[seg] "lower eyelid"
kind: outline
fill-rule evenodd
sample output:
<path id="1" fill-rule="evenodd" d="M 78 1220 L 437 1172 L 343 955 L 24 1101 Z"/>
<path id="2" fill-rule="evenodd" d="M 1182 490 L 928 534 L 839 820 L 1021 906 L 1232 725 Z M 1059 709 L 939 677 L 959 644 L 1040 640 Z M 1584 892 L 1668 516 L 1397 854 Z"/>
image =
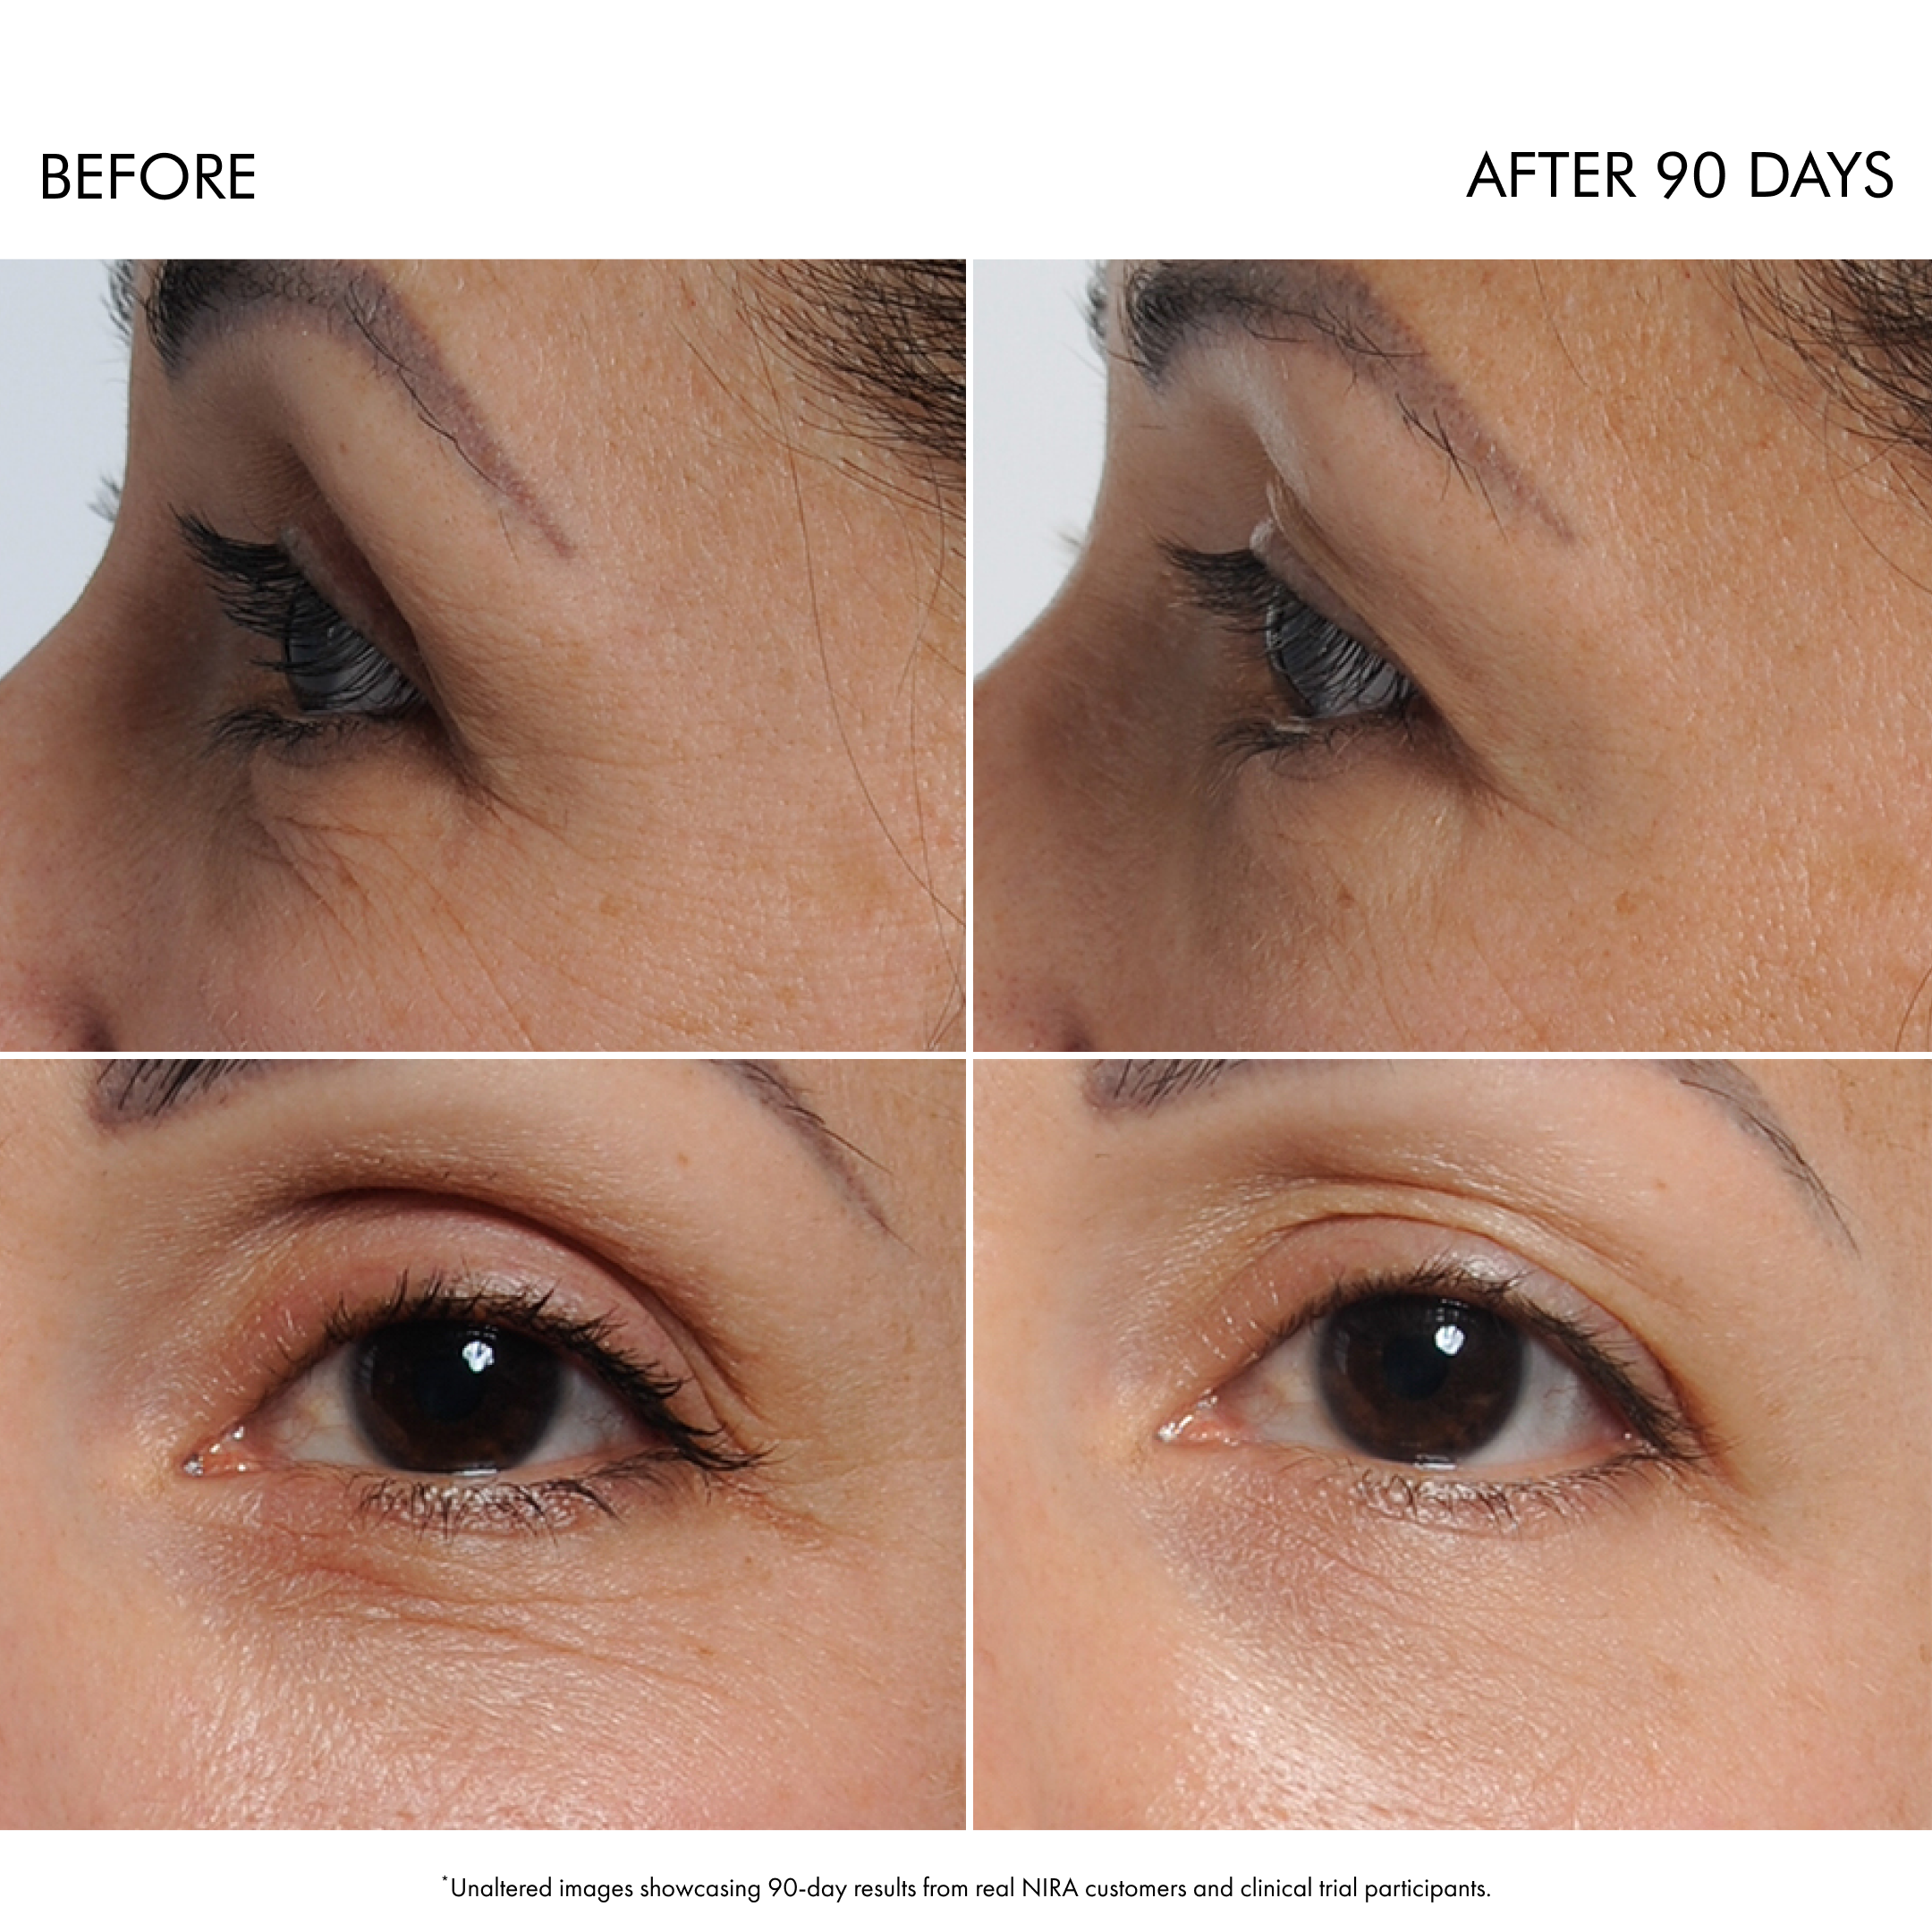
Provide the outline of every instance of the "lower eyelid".
<path id="1" fill-rule="evenodd" d="M 1468 1533 L 1517 1535 L 1559 1529 L 1588 1519 L 1597 1506 L 1621 1502 L 1635 1486 L 1680 1474 L 1680 1466 L 1653 1452 L 1636 1448 L 1592 1465 L 1547 1476 L 1485 1481 L 1472 1475 L 1404 1470 L 1392 1465 L 1342 1467 L 1333 1462 L 1317 1479 L 1330 1485 L 1335 1497 L 1363 1512 L 1391 1521 Z"/>

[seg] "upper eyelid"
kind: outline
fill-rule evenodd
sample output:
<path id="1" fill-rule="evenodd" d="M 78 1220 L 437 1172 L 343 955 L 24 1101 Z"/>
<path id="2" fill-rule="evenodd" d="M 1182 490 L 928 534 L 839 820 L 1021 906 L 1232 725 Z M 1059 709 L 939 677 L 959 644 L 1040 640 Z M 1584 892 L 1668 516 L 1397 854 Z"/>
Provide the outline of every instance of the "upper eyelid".
<path id="1" fill-rule="evenodd" d="M 252 1216 L 245 1235 L 214 1238 L 220 1258 L 201 1313 L 211 1328 L 189 1402 L 193 1424 L 179 1447 L 182 1462 L 315 1369 L 352 1335 L 369 1327 L 398 1294 L 398 1280 L 441 1278 L 500 1309 L 503 1325 L 556 1344 L 555 1329 L 607 1332 L 610 1353 L 659 1368 L 674 1360 L 679 1377 L 731 1444 L 759 1447 L 773 1436 L 764 1416 L 679 1310 L 677 1284 L 668 1275 L 647 1276 L 547 1225 L 502 1215 L 479 1200 L 382 1190 L 328 1195 Z M 588 1373 L 598 1374 L 600 1362 L 580 1352 L 571 1355 Z M 550 1310 L 547 1323 L 531 1311 Z"/>
<path id="2" fill-rule="evenodd" d="M 696 1353 L 701 1381 L 728 1414 L 764 1430 L 808 1396 L 798 1372 L 855 1328 L 858 1312 L 818 1314 L 819 1282 L 899 1266 L 875 1224 L 818 1180 L 793 1140 L 710 1067 L 629 1068 L 600 1062 L 590 1074 L 592 1102 L 539 1067 L 489 1069 L 482 1093 L 462 1070 L 435 1062 L 317 1064 L 304 1060 L 273 1080 L 251 1079 L 184 1113 L 115 1137 L 113 1159 L 120 1184 L 168 1241 L 188 1238 L 223 1273 L 226 1257 L 267 1254 L 304 1217 L 324 1219 L 318 1202 L 388 1196 L 530 1228 L 634 1290 Z M 775 1216 L 745 1205 L 746 1190 L 788 1200 L 803 1178 L 784 1252 L 774 1246 Z M 616 1167 L 604 1115 L 613 1106 L 635 1125 L 618 1140 L 625 1159 Z"/>
<path id="3" fill-rule="evenodd" d="M 118 315 L 123 300 L 131 328 L 138 317 L 146 326 L 138 330 L 170 381 L 179 380 L 202 339 L 216 331 L 276 326 L 282 311 L 311 327 L 318 320 L 336 338 L 367 351 L 369 368 L 406 399 L 415 420 L 501 504 L 533 526 L 558 555 L 572 555 L 575 542 L 498 436 L 479 402 L 397 286 L 374 265 L 318 260 L 242 260 L 226 262 L 158 261 L 144 290 L 138 277 L 111 284 L 110 303 Z"/>
<path id="4" fill-rule="evenodd" d="M 544 1191 L 521 1186 L 513 1191 L 453 1170 L 449 1150 L 423 1148 L 412 1159 L 378 1135 L 366 1147 L 338 1140 L 283 1174 L 267 1167 L 223 1204 L 220 1217 L 204 1231 L 233 1281 L 233 1292 L 256 1308 L 272 1306 L 279 1292 L 257 1292 L 250 1281 L 281 1267 L 284 1252 L 333 1235 L 338 1226 L 356 1240 L 391 1214 L 415 1223 L 452 1220 L 471 1231 L 471 1248 L 490 1252 L 498 1241 L 547 1250 L 570 1271 L 589 1270 L 637 1309 L 640 1318 L 663 1329 L 686 1359 L 708 1399 L 728 1402 L 733 1418 L 766 1426 L 742 1346 L 728 1335 L 718 1312 L 732 1306 L 731 1292 L 707 1273 L 691 1229 L 645 1241 L 634 1228 L 592 1224 L 593 1217 L 571 1215 Z M 503 1267 L 493 1272 L 536 1279 L 530 1269 Z M 240 1174 L 225 1176 L 232 1191 Z"/>

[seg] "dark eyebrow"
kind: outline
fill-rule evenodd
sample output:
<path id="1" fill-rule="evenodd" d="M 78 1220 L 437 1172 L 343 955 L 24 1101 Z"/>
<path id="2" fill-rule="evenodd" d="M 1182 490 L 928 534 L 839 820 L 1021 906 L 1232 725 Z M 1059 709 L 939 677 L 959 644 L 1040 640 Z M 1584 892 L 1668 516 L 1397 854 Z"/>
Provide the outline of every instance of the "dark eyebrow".
<path id="1" fill-rule="evenodd" d="M 821 1166 L 839 1182 L 852 1204 L 887 1233 L 894 1232 L 867 1181 L 864 1168 L 884 1171 L 881 1164 L 832 1129 L 783 1070 L 772 1062 L 758 1060 L 731 1060 L 714 1063 L 724 1072 L 737 1078 L 745 1089 L 787 1123 L 805 1142 Z"/>
<path id="2" fill-rule="evenodd" d="M 1842 1208 L 1795 1142 L 1758 1084 L 1732 1062 L 1722 1060 L 1662 1060 L 1639 1063 L 1662 1072 L 1681 1085 L 1711 1097 L 1737 1125 L 1766 1148 L 1805 1197 L 1813 1214 L 1855 1250 L 1857 1245 Z M 1350 1063 L 1311 1060 L 1215 1059 L 1110 1059 L 1090 1063 L 1083 1082 L 1087 1102 L 1100 1114 L 1145 1114 L 1187 1097 L 1221 1086 L 1233 1075 L 1332 1069 Z"/>
<path id="3" fill-rule="evenodd" d="M 468 387 L 449 368 L 436 343 L 388 279 L 369 265 L 331 261 L 169 259 L 160 262 L 137 306 L 162 366 L 170 377 L 179 377 L 203 343 L 282 312 L 309 312 L 368 347 L 377 369 L 407 393 L 420 420 L 481 480 L 521 513 L 561 555 L 573 547 L 497 439 Z"/>
<path id="4" fill-rule="evenodd" d="M 1657 1063 L 1682 1085 L 1712 1097 L 1750 1133 L 1765 1144 L 1788 1174 L 1810 1199 L 1815 1212 L 1832 1224 L 1856 1251 L 1857 1244 L 1841 1206 L 1798 1147 L 1755 1080 L 1731 1061 L 1685 1059 Z"/>
<path id="5" fill-rule="evenodd" d="M 1459 479 L 1477 491 L 1494 512 L 1499 501 L 1531 515 L 1561 538 L 1572 537 L 1566 522 L 1479 417 L 1411 326 L 1390 310 L 1359 272 L 1335 263 L 1284 261 L 1157 261 L 1134 264 L 1125 271 L 1118 309 L 1126 357 L 1152 387 L 1159 388 L 1183 352 L 1217 333 L 1233 328 L 1264 343 L 1311 344 L 1337 355 L 1352 372 L 1388 400 L 1405 424 L 1445 456 Z"/>
<path id="6" fill-rule="evenodd" d="M 349 1064 L 340 1058 L 130 1058 L 108 1060 L 100 1068 L 92 1089 L 95 1121 L 110 1129 L 148 1124 L 189 1111 L 249 1080 L 305 1068 Z M 830 1126 L 783 1070 L 768 1061 L 700 1061 L 720 1071 L 786 1124 L 852 1206 L 887 1233 L 894 1232 L 865 1177 L 866 1167 L 884 1171 L 880 1165 Z"/>
<path id="7" fill-rule="evenodd" d="M 339 1062 L 300 1059 L 123 1057 L 107 1060 L 99 1068 L 92 1089 L 92 1114 L 97 1124 L 112 1129 L 150 1123 L 174 1113 L 184 1111 L 227 1089 L 271 1071 Z"/>

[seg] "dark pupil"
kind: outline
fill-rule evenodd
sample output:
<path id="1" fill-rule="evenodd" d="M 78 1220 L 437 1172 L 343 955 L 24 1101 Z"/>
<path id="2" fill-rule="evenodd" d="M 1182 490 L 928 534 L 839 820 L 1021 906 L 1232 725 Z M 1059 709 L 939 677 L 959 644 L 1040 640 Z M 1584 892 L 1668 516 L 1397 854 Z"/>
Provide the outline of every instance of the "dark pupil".
<path id="1" fill-rule="evenodd" d="M 563 1376 L 558 1358 L 548 1348 L 511 1331 L 466 1321 L 431 1319 L 397 1323 L 368 1336 L 359 1346 L 353 1367 L 354 1418 L 372 1452 L 395 1468 L 418 1472 L 481 1474 L 504 1470 L 528 1460 L 547 1432 L 559 1404 Z"/>
<path id="2" fill-rule="evenodd" d="M 1360 1448 L 1382 1460 L 1435 1465 L 1452 1465 L 1495 1438 L 1514 1411 L 1522 1380 L 1524 1343 L 1517 1328 L 1487 1309 L 1459 1301 L 1391 1295 L 1368 1298 L 1335 1312 L 1323 1323 L 1318 1372 L 1321 1394 L 1335 1425 Z"/>

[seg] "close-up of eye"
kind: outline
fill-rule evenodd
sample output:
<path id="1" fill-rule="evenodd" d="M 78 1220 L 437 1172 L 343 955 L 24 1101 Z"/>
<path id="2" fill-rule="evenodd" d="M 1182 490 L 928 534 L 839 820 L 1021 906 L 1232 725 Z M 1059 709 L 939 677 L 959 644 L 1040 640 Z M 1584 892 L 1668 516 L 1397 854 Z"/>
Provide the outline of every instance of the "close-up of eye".
<path id="1" fill-rule="evenodd" d="M 1932 1071 L 1919 1062 L 1007 1057 L 976 1067 L 974 1318 L 976 1824 L 996 1828 L 1284 1830 L 1897 1826 L 1924 1823 L 1932 1800 L 1926 1433 L 1928 1411 L 1926 1157 L 1932 1144 Z"/>
<path id="2" fill-rule="evenodd" d="M 1929 659 L 1932 272 L 1923 261 L 1691 262 L 1184 258 L 977 264 L 975 724 L 977 1045 L 1017 1051 L 1886 1051 L 1932 1045 L 1928 809 L 1911 754 L 1875 736 L 1856 688 L 1932 696 Z M 1824 582 L 1858 668 L 1821 692 L 1803 672 Z M 1709 692 L 1750 688 L 1749 705 L 1712 705 Z M 1810 962 L 1835 961 L 1828 995 Z"/>
<path id="3" fill-rule="evenodd" d="M 1528 1270 L 1447 1259 L 1395 1277 L 1355 1279 L 1336 1287 L 1250 1366 L 1161 1429 L 1162 1441 L 1196 1446 L 1256 1445 L 1317 1450 L 1430 1475 L 1467 1477 L 1445 1494 L 1509 1499 L 1512 1483 L 1544 1485 L 1576 1473 L 1597 1475 L 1647 1461 L 1686 1461 L 1697 1453 L 1693 1434 L 1677 1415 L 1654 1365 L 1640 1367 L 1640 1345 L 1597 1312 L 1588 1326 L 1539 1303 Z"/>
<path id="4" fill-rule="evenodd" d="M 216 733 L 226 741 L 243 743 L 302 743 L 319 731 L 357 721 L 395 722 L 413 716 L 426 707 L 422 695 L 401 671 L 326 601 L 281 546 L 242 542 L 221 535 L 196 518 L 180 518 L 182 538 L 209 577 L 226 616 L 247 631 L 276 646 L 279 656 L 254 662 L 284 681 L 287 702 L 284 708 L 253 708 L 236 710 L 219 720 Z"/>
<path id="5" fill-rule="evenodd" d="M 965 1036 L 965 270 L 960 259 L 401 260 L 247 258 L 0 265 L 0 309 L 19 320 L 22 370 L 61 363 L 64 387 L 13 453 L 13 491 L 66 495 L 14 529 L 22 551 L 58 530 L 63 546 L 0 630 L 0 922 L 8 936 L 0 1042 L 34 1051 L 958 1051 Z M 85 906 L 38 885 L 50 875 L 89 879 Z M 109 407 L 122 428 L 80 432 Z"/>
<path id="6" fill-rule="evenodd" d="M 517 1292 L 511 1286 L 404 1279 L 386 1303 L 357 1316 L 343 1308 L 328 1321 L 320 1352 L 249 1417 L 193 1455 L 186 1468 L 195 1477 L 260 1472 L 278 1466 L 314 1465 L 365 1475 L 460 1479 L 416 1485 L 379 1482 L 366 1493 L 366 1505 L 460 1528 L 496 1521 L 553 1523 L 582 1503 L 610 1514 L 614 1487 L 631 1479 L 667 1479 L 680 1469 L 716 1476 L 755 1467 L 757 1453 L 735 1446 L 717 1426 L 692 1419 L 690 1378 L 630 1356 L 609 1320 L 566 1318 L 543 1290 Z"/>
<path id="7" fill-rule="evenodd" d="M 1167 553 L 1200 609 L 1249 640 L 1275 680 L 1290 716 L 1233 728 L 1233 734 L 1262 749 L 1307 743 L 1347 723 L 1398 722 L 1411 713 L 1420 696 L 1411 680 L 1387 659 L 1297 595 L 1256 552 L 1205 553 L 1171 545 Z"/>
<path id="8" fill-rule="evenodd" d="M 0 1066 L 0 1112 L 24 1131 L 0 1138 L 1 1452 L 39 1470 L 0 1569 L 0 1826 L 956 1827 L 962 1820 L 964 1553 L 963 1069 L 940 1060 L 286 1059 L 13 1060 Z"/>

